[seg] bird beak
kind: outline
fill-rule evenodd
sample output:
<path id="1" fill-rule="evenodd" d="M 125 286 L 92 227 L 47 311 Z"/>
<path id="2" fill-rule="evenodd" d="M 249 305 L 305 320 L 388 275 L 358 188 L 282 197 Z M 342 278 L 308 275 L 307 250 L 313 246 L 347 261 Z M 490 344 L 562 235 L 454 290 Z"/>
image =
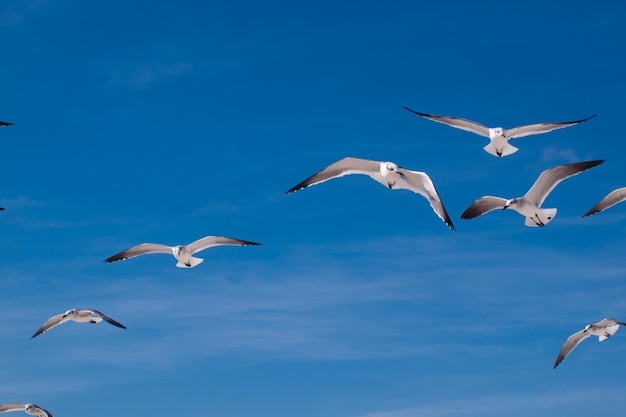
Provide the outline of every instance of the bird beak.
<path id="1" fill-rule="evenodd" d="M 503 210 L 505 210 L 509 207 L 505 205 L 503 208 Z"/>

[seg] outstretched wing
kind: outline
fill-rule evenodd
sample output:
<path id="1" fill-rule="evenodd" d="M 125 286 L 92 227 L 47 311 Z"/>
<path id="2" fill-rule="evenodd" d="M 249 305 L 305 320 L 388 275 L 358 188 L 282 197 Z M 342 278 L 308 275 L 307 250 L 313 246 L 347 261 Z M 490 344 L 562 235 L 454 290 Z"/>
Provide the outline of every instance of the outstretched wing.
<path id="1" fill-rule="evenodd" d="M 554 364 L 553 369 L 557 367 L 561 363 L 565 357 L 567 357 L 572 350 L 577 347 L 580 343 L 591 335 L 589 332 L 585 332 L 584 330 L 580 330 L 569 337 L 563 345 L 556 359 Z"/>
<path id="2" fill-rule="evenodd" d="M 69 320 L 65 315 L 65 312 L 54 316 L 47 320 L 37 331 L 31 338 L 32 339 L 58 325 L 64 323 Z"/>
<path id="3" fill-rule="evenodd" d="M 545 199 L 554 188 L 558 184 L 565 179 L 575 175 L 590 168 L 601 164 L 605 160 L 593 160 L 582 162 L 562 165 L 543 171 L 533 185 L 525 195 L 524 198 L 536 205 L 539 208 Z"/>
<path id="4" fill-rule="evenodd" d="M 401 169 L 400 172 L 404 177 L 404 181 L 398 181 L 395 188 L 407 189 L 423 196 L 428 200 L 433 210 L 448 226 L 451 230 L 455 230 L 454 226 L 430 177 L 426 173 L 422 172 Z"/>
<path id="5" fill-rule="evenodd" d="M 503 198 L 491 196 L 485 196 L 480 198 L 475 201 L 462 213 L 461 218 L 464 219 L 471 219 L 497 209 L 503 209 L 505 205 L 508 200 Z"/>
<path id="6" fill-rule="evenodd" d="M 8 404 L 4 404 L 0 405 L 0 412 L 22 411 L 24 411 L 26 404 L 20 403 L 6 403 Z"/>
<path id="7" fill-rule="evenodd" d="M 446 116 L 442 116 L 432 115 L 415 111 L 405 106 L 404 107 L 405 109 L 420 116 L 436 122 L 442 123 L 460 129 L 474 133 L 489 138 L 489 128 L 479 123 L 472 121 L 466 119 Z"/>
<path id="8" fill-rule="evenodd" d="M 509 139 L 518 138 L 531 135 L 540 134 L 546 133 L 554 130 L 563 128 L 575 125 L 581 123 L 590 119 L 596 116 L 595 114 L 591 116 L 584 119 L 574 121 L 564 122 L 550 122 L 535 124 L 521 126 L 506 130 L 506 135 Z"/>
<path id="9" fill-rule="evenodd" d="M 113 325 L 121 328 L 126 329 L 126 328 L 127 327 L 122 324 L 102 313 L 96 310 L 90 309 L 86 311 L 92 312 L 90 313 L 97 316 L 98 316 L 109 323 Z"/>
<path id="10" fill-rule="evenodd" d="M 215 236 L 207 236 L 196 241 L 186 246 L 187 250 L 192 254 L 203 250 L 209 248 L 217 246 L 226 245 L 230 245 L 243 246 L 252 245 L 256 246 L 261 245 L 260 243 L 232 238 L 227 237 Z"/>
<path id="11" fill-rule="evenodd" d="M 626 186 L 615 190 L 611 192 L 585 213 L 583 217 L 589 216 L 597 213 L 611 207 L 616 204 L 626 200 Z"/>
<path id="12" fill-rule="evenodd" d="M 103 261 L 106 262 L 112 262 L 129 259 L 138 256 L 146 254 L 159 253 L 172 254 L 172 248 L 166 245 L 160 244 L 148 243 L 144 243 L 139 245 L 132 247 L 108 258 Z"/>
<path id="13" fill-rule="evenodd" d="M 380 162 L 352 157 L 347 157 L 330 165 L 322 170 L 296 185 L 287 191 L 286 194 L 294 192 L 312 185 L 315 185 L 331 179 L 351 174 L 377 175 L 380 171 Z"/>

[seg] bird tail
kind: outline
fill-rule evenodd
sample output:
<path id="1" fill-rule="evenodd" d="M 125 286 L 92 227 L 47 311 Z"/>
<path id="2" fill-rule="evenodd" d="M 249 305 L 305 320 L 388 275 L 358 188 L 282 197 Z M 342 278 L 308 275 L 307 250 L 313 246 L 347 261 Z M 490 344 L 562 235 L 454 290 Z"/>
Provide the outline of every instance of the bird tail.
<path id="1" fill-rule="evenodd" d="M 198 265 L 204 261 L 204 259 L 193 257 L 191 257 L 187 263 L 180 261 L 176 264 L 177 267 L 182 268 L 190 268 L 194 267 Z"/>
<path id="2" fill-rule="evenodd" d="M 534 215 L 526 218 L 525 225 L 531 227 L 543 227 L 548 223 L 556 216 L 557 210 L 556 208 L 552 208 L 548 209 L 538 209 L 538 212 Z"/>
<path id="3" fill-rule="evenodd" d="M 483 149 L 487 152 L 495 156 L 500 157 L 509 155 L 514 153 L 518 151 L 519 149 L 507 143 L 504 147 L 499 153 L 495 146 L 494 148 L 492 143 L 487 144 Z"/>

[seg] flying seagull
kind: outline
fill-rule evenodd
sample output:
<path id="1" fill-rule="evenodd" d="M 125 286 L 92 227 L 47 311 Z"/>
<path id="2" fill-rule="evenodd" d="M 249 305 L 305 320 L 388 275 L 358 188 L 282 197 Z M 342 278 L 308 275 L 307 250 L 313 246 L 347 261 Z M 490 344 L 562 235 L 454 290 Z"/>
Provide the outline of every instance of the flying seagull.
<path id="1" fill-rule="evenodd" d="M 364 174 L 391 189 L 406 189 L 422 195 L 426 198 L 437 215 L 447 224 L 450 229 L 454 231 L 454 225 L 445 209 L 432 181 L 426 173 L 404 169 L 392 162 L 381 162 L 350 157 L 346 157 L 332 164 L 288 190 L 286 194 L 294 192 L 312 185 L 318 184 L 331 179 L 351 174 Z"/>
<path id="2" fill-rule="evenodd" d="M 611 192 L 601 200 L 594 206 L 583 215 L 583 217 L 592 215 L 609 208 L 616 204 L 626 200 L 626 186 L 615 190 Z"/>
<path id="3" fill-rule="evenodd" d="M 525 225 L 532 227 L 544 227 L 547 223 L 553 219 L 557 212 L 557 208 L 544 209 L 540 207 L 550 192 L 563 180 L 604 162 L 604 160 L 593 160 L 582 162 L 562 165 L 543 171 L 528 192 L 522 197 L 507 200 L 503 198 L 491 196 L 485 196 L 480 198 L 471 204 L 461 215 L 461 219 L 470 219 L 499 208 L 504 209 L 511 208 L 526 217 Z"/>
<path id="4" fill-rule="evenodd" d="M 0 413 L 15 411 L 23 411 L 27 414 L 36 416 L 41 417 L 53 417 L 50 412 L 34 404 L 10 403 L 6 404 L 0 405 Z"/>
<path id="5" fill-rule="evenodd" d="M 621 325 L 626 327 L 626 323 L 610 318 L 605 318 L 594 324 L 589 324 L 583 329 L 571 335 L 568 338 L 562 347 L 555 361 L 553 369 L 557 367 L 569 353 L 579 345 L 582 341 L 591 336 L 599 336 L 599 342 L 603 341 L 615 334 Z"/>
<path id="6" fill-rule="evenodd" d="M 47 320 L 31 338 L 34 338 L 56 326 L 69 321 L 72 321 L 80 323 L 98 323 L 103 320 L 108 322 L 111 324 L 121 328 L 126 329 L 125 326 L 115 320 L 96 310 L 84 309 L 86 310 L 70 309 L 64 313 L 56 315 Z"/>
<path id="7" fill-rule="evenodd" d="M 214 236 L 207 236 L 191 243 L 187 245 L 167 246 L 167 245 L 152 243 L 144 243 L 130 248 L 108 258 L 103 262 L 112 262 L 129 259 L 138 256 L 146 254 L 159 253 L 172 254 L 178 261 L 176 266 L 182 268 L 191 268 L 201 263 L 204 259 L 192 257 L 192 255 L 205 249 L 217 246 L 226 245 L 246 246 L 250 245 L 257 246 L 262 244 L 254 242 L 226 237 Z"/>
<path id="8" fill-rule="evenodd" d="M 596 116 L 595 114 L 584 119 L 566 122 L 551 122 L 525 125 L 509 129 L 505 129 L 501 127 L 490 128 L 476 122 L 465 119 L 454 117 L 432 115 L 415 111 L 405 106 L 406 110 L 433 121 L 449 125 L 456 128 L 471 132 L 490 139 L 490 143 L 483 148 L 487 152 L 498 157 L 506 156 L 515 153 L 519 149 L 507 143 L 511 139 L 520 138 L 526 136 L 546 133 L 555 130 L 575 125 L 588 120 Z"/>
<path id="9" fill-rule="evenodd" d="M 0 126 L 13 126 L 14 124 L 15 123 L 0 121 Z"/>

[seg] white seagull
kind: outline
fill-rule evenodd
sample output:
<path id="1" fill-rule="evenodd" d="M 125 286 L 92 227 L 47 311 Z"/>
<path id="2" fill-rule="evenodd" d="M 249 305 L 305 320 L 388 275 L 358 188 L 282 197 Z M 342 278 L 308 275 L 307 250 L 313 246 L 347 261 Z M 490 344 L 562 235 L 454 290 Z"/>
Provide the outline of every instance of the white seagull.
<path id="1" fill-rule="evenodd" d="M 553 369 L 557 367 L 570 352 L 579 345 L 582 341 L 591 336 L 598 336 L 600 342 L 601 342 L 612 336 L 619 329 L 620 325 L 626 326 L 626 323 L 610 318 L 605 318 L 594 324 L 589 324 L 583 329 L 571 335 L 566 341 L 562 347 L 555 361 Z"/>
<path id="2" fill-rule="evenodd" d="M 48 411 L 34 404 L 12 403 L 0 405 L 0 413 L 15 411 L 23 411 L 27 414 L 36 416 L 41 417 L 53 417 L 53 415 Z"/>
<path id="3" fill-rule="evenodd" d="M 108 258 L 103 262 L 112 262 L 129 259 L 138 256 L 146 254 L 159 253 L 172 254 L 178 261 L 176 266 L 182 268 L 191 268 L 196 266 L 201 263 L 204 259 L 193 257 L 192 255 L 205 249 L 217 246 L 226 245 L 246 246 L 250 245 L 257 246 L 262 244 L 254 242 L 226 237 L 216 236 L 208 236 L 186 245 L 168 246 L 163 244 L 149 243 L 144 243 L 130 248 Z"/>
<path id="4" fill-rule="evenodd" d="M 519 149 L 507 143 L 511 139 L 520 138 L 526 136 L 546 133 L 555 130 L 575 125 L 588 120 L 596 116 L 595 114 L 584 119 L 566 122 L 552 122 L 533 124 L 520 126 L 510 129 L 505 129 L 501 127 L 490 128 L 476 122 L 461 118 L 445 116 L 432 115 L 415 111 L 405 106 L 406 110 L 433 121 L 441 123 L 486 137 L 490 139 L 490 143 L 483 148 L 487 152 L 498 157 L 506 156 L 515 153 Z"/>
<path id="5" fill-rule="evenodd" d="M 392 162 L 381 162 L 351 157 L 347 157 L 332 164 L 288 190 L 286 194 L 294 192 L 312 185 L 318 184 L 331 179 L 351 174 L 362 174 L 367 175 L 378 182 L 391 189 L 406 189 L 422 195 L 426 198 L 437 215 L 447 224 L 450 229 L 454 231 L 454 225 L 445 209 L 432 181 L 426 173 L 404 169 Z"/>
<path id="6" fill-rule="evenodd" d="M 556 208 L 545 209 L 540 207 L 548 195 L 554 188 L 558 184 L 563 180 L 604 162 L 604 160 L 594 160 L 583 162 L 562 165 L 543 171 L 528 192 L 522 197 L 512 199 L 490 196 L 484 196 L 472 203 L 461 215 L 461 219 L 470 219 L 481 215 L 496 209 L 504 209 L 511 208 L 526 217 L 525 225 L 532 227 L 544 227 L 547 223 L 553 219 L 557 212 Z"/>
<path id="7" fill-rule="evenodd" d="M 115 320 L 96 310 L 88 309 L 78 310 L 80 309 L 70 309 L 64 313 L 56 315 L 47 320 L 30 339 L 34 338 L 56 326 L 69 321 L 72 321 L 80 323 L 98 323 L 104 320 L 115 326 L 125 329 L 127 328 L 125 326 Z"/>
<path id="8" fill-rule="evenodd" d="M 583 215 L 583 217 L 592 215 L 609 208 L 625 200 L 626 200 L 626 186 L 615 190 L 611 192 L 601 200 L 594 206 Z"/>

